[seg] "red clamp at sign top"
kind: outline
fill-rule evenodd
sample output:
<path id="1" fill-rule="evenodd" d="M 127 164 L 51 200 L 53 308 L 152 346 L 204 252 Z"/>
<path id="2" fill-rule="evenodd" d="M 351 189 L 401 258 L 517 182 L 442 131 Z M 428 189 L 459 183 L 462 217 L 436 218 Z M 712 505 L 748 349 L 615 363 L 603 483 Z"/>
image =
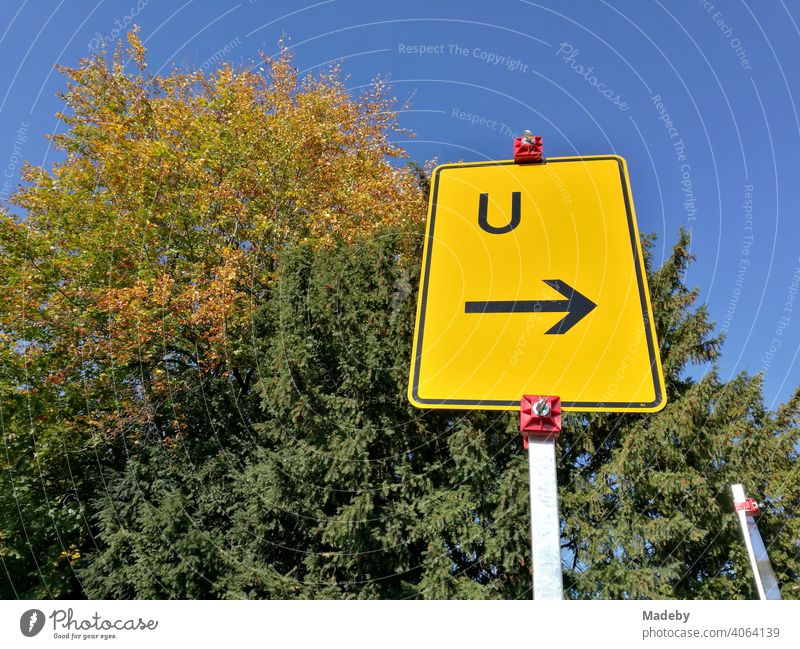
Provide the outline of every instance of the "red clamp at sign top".
<path id="1" fill-rule="evenodd" d="M 523 436 L 523 446 L 527 449 L 529 436 L 533 435 L 546 437 L 551 436 L 557 437 L 561 430 L 562 415 L 560 397 L 556 396 L 524 395 L 521 400 L 520 407 L 520 431 Z"/>
<path id="2" fill-rule="evenodd" d="M 541 136 L 533 136 L 527 129 L 522 136 L 515 138 L 513 147 L 514 159 L 514 163 L 541 163 L 543 160 L 543 145 Z"/>
<path id="3" fill-rule="evenodd" d="M 737 511 L 744 510 L 746 514 L 754 515 L 759 513 L 759 508 L 758 504 L 755 499 L 751 498 L 746 498 L 743 502 L 739 502 L 735 503 L 735 508 Z"/>

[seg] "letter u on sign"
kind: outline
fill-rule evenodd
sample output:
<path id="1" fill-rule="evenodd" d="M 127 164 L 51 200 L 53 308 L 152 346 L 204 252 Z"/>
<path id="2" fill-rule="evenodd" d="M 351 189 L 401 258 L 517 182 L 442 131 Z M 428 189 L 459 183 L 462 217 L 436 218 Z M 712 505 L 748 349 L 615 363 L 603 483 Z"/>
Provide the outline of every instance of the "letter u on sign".
<path id="1" fill-rule="evenodd" d="M 511 218 L 508 224 L 501 227 L 494 227 L 488 223 L 488 193 L 483 193 L 479 196 L 478 219 L 478 223 L 483 230 L 491 234 L 504 234 L 512 231 L 520 224 L 521 216 L 521 192 L 512 192 Z"/>

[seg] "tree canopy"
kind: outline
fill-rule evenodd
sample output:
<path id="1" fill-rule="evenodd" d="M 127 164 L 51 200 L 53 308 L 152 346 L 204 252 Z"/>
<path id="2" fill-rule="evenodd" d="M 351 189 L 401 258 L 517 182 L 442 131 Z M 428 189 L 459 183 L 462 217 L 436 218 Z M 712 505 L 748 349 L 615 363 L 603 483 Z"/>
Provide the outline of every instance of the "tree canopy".
<path id="1" fill-rule="evenodd" d="M 513 413 L 418 411 L 405 400 L 428 178 L 391 139 L 398 132 L 396 106 L 379 80 L 362 98 L 349 95 L 338 69 L 299 79 L 288 50 L 249 69 L 225 67 L 209 75 L 175 70 L 164 76 L 148 74 L 144 50 L 133 32 L 128 47 L 66 69 L 64 132 L 53 138 L 64 159 L 48 168 L 26 167 L 24 182 L 0 219 L 0 419 L 5 449 L 0 459 L 0 597 L 220 598 L 525 598 L 531 593 L 527 464 Z M 690 237 L 682 231 L 669 259 L 657 270 L 644 243 L 669 402 L 661 413 L 568 415 L 559 442 L 559 486 L 566 595 L 573 598 L 753 598 L 755 590 L 731 502 L 730 482 L 741 482 L 765 504 L 759 522 L 785 598 L 800 595 L 800 480 L 795 469 L 800 445 L 800 391 L 774 413 L 763 405 L 760 374 L 724 381 L 713 368 L 722 345 L 696 292 L 684 285 Z M 686 373 L 692 363 L 712 368 L 696 381 Z"/>

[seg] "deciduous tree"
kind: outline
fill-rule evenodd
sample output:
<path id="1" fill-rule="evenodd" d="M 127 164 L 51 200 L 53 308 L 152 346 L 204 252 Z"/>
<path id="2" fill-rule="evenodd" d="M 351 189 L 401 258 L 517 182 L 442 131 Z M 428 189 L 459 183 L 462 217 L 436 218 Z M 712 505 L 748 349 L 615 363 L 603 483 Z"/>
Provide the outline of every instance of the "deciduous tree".
<path id="1" fill-rule="evenodd" d="M 268 297 L 276 276 L 276 254 L 299 241 L 323 248 L 391 224 L 412 228 L 424 218 L 424 195 L 402 149 L 391 141 L 398 132 L 394 102 L 379 79 L 360 97 L 351 97 L 337 68 L 301 78 L 292 64 L 291 49 L 282 45 L 280 54 L 243 70 L 227 65 L 208 75 L 176 69 L 165 75 L 148 73 L 144 48 L 134 30 L 126 50 L 119 46 L 110 57 L 98 55 L 62 70 L 66 78 L 62 132 L 51 137 L 60 160 L 48 167 L 25 166 L 22 184 L 0 216 L 0 353 L 2 360 L 0 403 L 5 443 L 2 471 L 4 497 L 0 511 L 0 553 L 23 594 L 75 592 L 70 566 L 91 543 L 91 528 L 86 519 L 86 498 L 104 485 L 97 481 L 99 466 L 125 460 L 116 439 L 158 434 L 167 447 L 184 435 L 193 404 L 183 397 L 200 381 L 222 379 L 237 393 L 247 394 L 255 380 L 250 338 L 253 313 Z M 19 581 L 18 561 L 40 590 L 30 590 Z M 68 585 L 52 585 L 64 576 Z"/>

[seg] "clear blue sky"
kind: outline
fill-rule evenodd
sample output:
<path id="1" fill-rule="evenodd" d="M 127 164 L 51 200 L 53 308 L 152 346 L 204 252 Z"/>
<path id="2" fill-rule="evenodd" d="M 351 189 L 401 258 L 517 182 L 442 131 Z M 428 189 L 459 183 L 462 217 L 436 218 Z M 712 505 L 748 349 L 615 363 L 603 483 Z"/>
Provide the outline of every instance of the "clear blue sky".
<path id="1" fill-rule="evenodd" d="M 254 61 L 260 50 L 274 52 L 281 32 L 290 36 L 299 69 L 310 69 L 340 59 L 351 89 L 361 88 L 379 74 L 392 80 L 397 98 L 412 100 L 401 121 L 418 136 L 405 144 L 414 159 L 447 161 L 509 158 L 512 133 L 528 128 L 544 137 L 546 155 L 618 153 L 628 160 L 640 229 L 658 234 L 657 261 L 667 254 L 681 226 L 691 229 L 697 262 L 686 277 L 727 337 L 720 368 L 724 380 L 741 370 L 766 372 L 766 404 L 777 405 L 800 383 L 800 177 L 799 67 L 800 1 L 747 2 L 690 0 L 493 2 L 449 1 L 362 2 L 335 0 L 324 2 L 140 0 L 3 0 L 0 10 L 0 192 L 3 198 L 16 186 L 20 158 L 44 165 L 55 159 L 43 136 L 59 127 L 53 114 L 62 107 L 55 94 L 64 86 L 54 64 L 73 65 L 102 39 L 124 34 L 134 22 L 140 24 L 152 71 L 176 63 L 210 70 L 221 57 L 240 65 Z M 786 304 L 794 289 L 797 300 Z"/>

